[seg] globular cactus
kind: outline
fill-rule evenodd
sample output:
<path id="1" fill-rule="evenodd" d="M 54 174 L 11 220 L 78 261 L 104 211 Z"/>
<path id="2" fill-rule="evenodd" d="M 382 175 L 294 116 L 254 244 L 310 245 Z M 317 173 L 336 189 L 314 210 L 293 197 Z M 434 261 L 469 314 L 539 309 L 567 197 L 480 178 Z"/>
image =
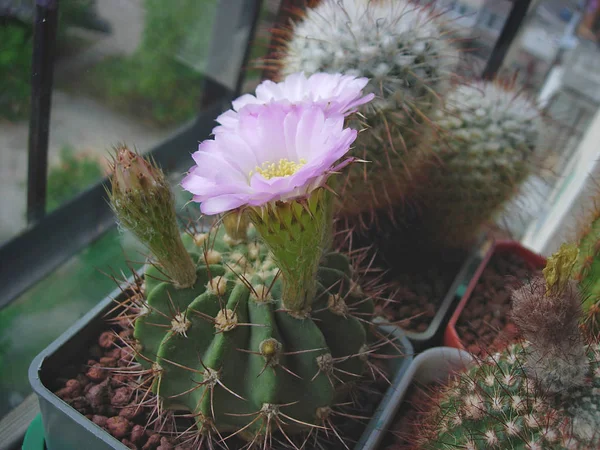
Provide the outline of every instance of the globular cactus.
<path id="1" fill-rule="evenodd" d="M 475 240 L 483 225 L 494 218 L 504 204 L 516 194 L 520 185 L 530 173 L 535 164 L 537 146 L 543 130 L 543 123 L 538 109 L 532 101 L 509 85 L 498 82 L 473 82 L 472 84 L 460 85 L 447 96 L 445 108 L 438 110 L 434 117 L 437 136 L 433 142 L 432 148 L 440 164 L 428 172 L 427 179 L 416 188 L 416 194 L 424 204 L 421 229 L 425 235 L 425 240 L 445 248 L 466 246 Z"/>
<path id="2" fill-rule="evenodd" d="M 136 358 L 146 379 L 139 386 L 155 393 L 158 410 L 187 410 L 196 423 L 196 443 L 234 435 L 270 449 L 272 434 L 280 432 L 289 443 L 295 433 L 331 429 L 331 418 L 342 399 L 371 363 L 367 360 L 373 350 L 367 337 L 372 304 L 353 281 L 349 260 L 341 254 L 325 252 L 318 265 L 314 298 L 305 299 L 309 307 L 292 311 L 282 295 L 288 289 L 279 273 L 278 263 L 267 246 L 258 239 L 255 227 L 249 225 L 246 214 L 235 211 L 224 217 L 223 225 L 206 233 L 186 234 L 181 239 L 168 208 L 151 200 L 168 198 L 167 187 L 160 182 L 163 178 L 160 170 L 123 147 L 118 150 L 111 199 L 117 215 L 152 251 L 155 261 L 145 269 L 144 295 L 133 295 L 125 305 L 124 317 L 133 318 Z M 295 227 L 308 217 L 320 214 L 315 208 L 309 214 L 296 211 L 298 222 L 289 225 Z M 147 200 L 143 214 L 138 214 L 139 197 Z M 162 240 L 147 232 L 148 228 L 164 233 Z M 163 253 L 158 241 L 168 243 L 172 251 Z M 190 269 L 194 272 L 194 281 L 189 285 Z M 120 164 L 126 160 L 127 170 Z"/>
<path id="3" fill-rule="evenodd" d="M 336 388 L 361 376 L 369 350 L 363 325 L 352 314 L 361 298 L 350 291 L 350 268 L 346 258 L 339 254 L 327 255 L 318 271 L 319 284 L 311 318 L 293 317 L 282 303 L 281 282 L 274 279 L 278 271 L 265 246 L 258 243 L 229 245 L 220 233 L 213 237 L 207 236 L 206 246 L 196 247 L 197 282 L 191 289 L 177 289 L 162 277 L 159 269 L 152 266 L 146 271 L 146 312 L 136 320 L 134 336 L 140 344 L 138 360 L 155 374 L 154 390 L 160 397 L 164 408 L 189 410 L 194 414 L 200 432 L 239 432 L 250 441 L 283 429 L 289 434 L 316 426 L 326 426 L 336 399 Z M 363 303 L 358 310 L 364 312 L 368 306 Z"/>
<path id="4" fill-rule="evenodd" d="M 369 163 L 355 165 L 340 184 L 342 202 L 340 212 L 349 217 L 379 209 L 390 210 L 405 198 L 424 161 L 431 114 L 439 105 L 441 99 L 449 89 L 452 74 L 458 61 L 458 55 L 451 45 L 449 35 L 440 31 L 440 15 L 406 0 L 324 0 L 312 9 L 307 10 L 301 20 L 294 24 L 274 58 L 268 61 L 283 75 L 301 71 L 310 74 L 317 72 L 334 72 L 370 78 L 366 92 L 377 94 L 376 100 L 359 108 L 361 120 L 355 120 L 354 127 L 363 128 L 351 153 Z"/>
<path id="5" fill-rule="evenodd" d="M 578 322 L 581 315 L 580 296 L 576 285 L 570 278 L 577 250 L 566 246 L 550 259 L 542 277 L 533 280 L 513 293 L 513 317 L 526 341 L 510 346 L 504 351 L 477 363 L 454 379 L 434 396 L 434 403 L 431 411 L 423 422 L 423 434 L 414 447 L 421 449 L 463 448 L 468 449 L 596 449 L 600 444 L 600 357 L 600 346 L 597 341 L 586 341 L 579 329 Z"/>
<path id="6" fill-rule="evenodd" d="M 579 250 L 579 255 L 575 266 L 573 275 L 579 286 L 583 298 L 584 320 L 584 325 L 587 331 L 595 336 L 600 336 L 600 212 L 597 207 L 597 201 L 598 195 L 592 200 L 593 208 L 590 212 L 588 217 L 583 223 L 578 232 L 577 243 Z"/>

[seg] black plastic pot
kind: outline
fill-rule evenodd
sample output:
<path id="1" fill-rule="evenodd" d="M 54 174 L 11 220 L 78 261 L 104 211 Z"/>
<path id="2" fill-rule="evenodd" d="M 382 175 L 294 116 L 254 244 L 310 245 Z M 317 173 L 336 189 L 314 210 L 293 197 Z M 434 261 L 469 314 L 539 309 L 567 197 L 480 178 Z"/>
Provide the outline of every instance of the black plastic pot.
<path id="1" fill-rule="evenodd" d="M 79 359 L 96 340 L 100 334 L 106 327 L 106 313 L 115 306 L 113 298 L 118 300 L 122 295 L 120 290 L 116 290 L 113 295 L 106 298 L 37 356 L 33 361 L 29 369 L 29 379 L 34 391 L 38 395 L 42 417 L 47 450 L 108 450 L 112 449 L 127 450 L 125 446 L 106 431 L 95 424 L 59 398 L 47 387 L 58 375 L 63 367 Z M 378 326 L 379 331 L 390 337 L 395 339 L 396 346 L 401 348 L 405 357 L 385 359 L 389 372 L 395 381 L 399 380 L 411 364 L 413 357 L 412 347 L 408 339 L 396 327 Z M 369 442 L 368 434 L 387 426 L 393 417 L 386 412 L 390 409 L 388 405 L 393 399 L 394 383 L 388 390 L 364 432 L 356 450 L 370 450 L 376 448 L 362 443 Z"/>

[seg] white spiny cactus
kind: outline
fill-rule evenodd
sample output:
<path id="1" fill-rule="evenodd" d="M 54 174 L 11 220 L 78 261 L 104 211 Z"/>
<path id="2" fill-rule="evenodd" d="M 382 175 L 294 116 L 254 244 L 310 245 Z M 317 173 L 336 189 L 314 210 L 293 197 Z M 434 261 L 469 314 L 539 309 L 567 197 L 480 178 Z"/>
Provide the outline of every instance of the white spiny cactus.
<path id="1" fill-rule="evenodd" d="M 537 151 L 543 125 L 539 110 L 531 100 L 511 87 L 500 83 L 479 81 L 468 85 L 460 85 L 447 95 L 445 108 L 438 109 L 433 116 L 436 128 L 436 136 L 432 148 L 441 164 L 430 172 L 428 180 L 419 189 L 427 208 L 426 227 L 428 233 L 455 245 L 460 245 L 475 238 L 478 230 L 485 222 L 491 220 L 501 207 L 516 194 L 520 185 L 531 171 L 538 156 Z"/>
<path id="2" fill-rule="evenodd" d="M 491 154 L 497 155 L 491 160 L 487 160 L 487 165 L 494 166 L 500 163 L 512 166 L 517 160 L 526 160 L 538 143 L 541 129 L 540 111 L 528 97 L 498 83 L 490 82 L 476 82 L 459 86 L 448 94 L 446 107 L 435 112 L 434 119 L 442 134 L 437 150 L 442 155 L 458 156 L 460 161 Z M 459 144 L 454 148 L 443 145 L 445 140 Z"/>
<path id="3" fill-rule="evenodd" d="M 366 90 L 376 94 L 376 99 L 360 109 L 368 128 L 356 141 L 355 156 L 371 162 L 365 168 L 360 165 L 351 173 L 344 192 L 345 204 L 342 210 L 351 215 L 370 208 L 390 207 L 405 195 L 407 186 L 424 160 L 422 156 L 424 138 L 428 136 L 429 116 L 450 88 L 452 75 L 458 61 L 458 54 L 451 44 L 450 36 L 440 31 L 441 19 L 431 9 L 422 7 L 405 0 L 325 0 L 316 7 L 307 11 L 302 20 L 295 24 L 279 61 L 281 75 L 304 71 L 308 74 L 316 72 L 337 72 L 367 77 L 371 80 Z"/>
<path id="4" fill-rule="evenodd" d="M 420 106 L 425 98 L 431 105 L 436 94 L 444 92 L 449 88 L 449 79 L 457 61 L 457 54 L 440 33 L 439 23 L 428 10 L 404 0 L 325 0 L 322 4 L 307 13 L 303 21 L 296 25 L 283 62 L 283 73 L 291 73 L 301 71 L 312 73 L 319 71 L 336 72 L 369 77 L 371 91 L 380 95 L 379 100 L 368 105 L 369 110 L 394 109 L 405 104 L 409 108 Z"/>

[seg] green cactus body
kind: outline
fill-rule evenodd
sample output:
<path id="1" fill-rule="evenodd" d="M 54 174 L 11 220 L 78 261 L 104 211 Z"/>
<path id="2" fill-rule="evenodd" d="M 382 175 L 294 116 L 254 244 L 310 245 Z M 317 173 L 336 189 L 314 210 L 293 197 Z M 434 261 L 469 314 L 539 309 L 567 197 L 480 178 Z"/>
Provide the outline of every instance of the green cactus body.
<path id="1" fill-rule="evenodd" d="M 595 449 L 600 443 L 600 436 L 596 433 L 600 426 L 600 413 L 597 408 L 600 403 L 600 345 L 588 346 L 588 355 L 591 365 L 589 382 L 584 386 L 569 390 L 555 398 L 541 393 L 534 377 L 528 377 L 524 365 L 525 354 L 528 350 L 528 344 L 514 344 L 503 352 L 478 363 L 468 370 L 457 375 L 455 379 L 438 392 L 436 406 L 424 420 L 422 437 L 415 447 L 421 449 L 440 449 L 461 448 L 470 450 L 479 449 L 523 449 L 534 450 Z"/>
<path id="2" fill-rule="evenodd" d="M 252 231 L 249 243 L 239 243 L 221 231 L 182 238 L 197 266 L 197 281 L 191 288 L 176 289 L 155 266 L 148 266 L 145 277 L 147 306 L 136 321 L 134 334 L 139 346 L 138 362 L 154 374 L 153 389 L 164 408 L 188 410 L 193 414 L 200 432 L 238 432 L 240 436 L 252 440 L 279 430 L 289 434 L 324 423 L 338 397 L 339 386 L 357 380 L 365 369 L 367 350 L 367 333 L 361 322 L 351 314 L 372 312 L 372 303 L 360 299 L 357 292 L 351 291 L 350 264 L 343 255 L 332 253 L 323 258 L 318 273 L 317 295 L 310 317 L 300 319 L 292 316 L 282 307 L 281 282 L 277 276 L 277 268 L 264 245 L 253 241 Z"/>
<path id="3" fill-rule="evenodd" d="M 460 247 L 473 241 L 485 222 L 491 220 L 505 202 L 515 195 L 519 186 L 530 172 L 535 149 L 542 130 L 539 111 L 528 99 L 510 89 L 493 82 L 481 82 L 470 85 L 459 86 L 448 95 L 445 110 L 438 110 L 434 117 L 438 135 L 432 148 L 441 164 L 430 171 L 427 181 L 417 187 L 417 194 L 425 205 L 422 228 L 427 235 L 427 240 L 444 247 Z"/>
<path id="4" fill-rule="evenodd" d="M 407 189 L 421 168 L 426 139 L 430 134 L 428 117 L 450 87 L 450 78 L 459 58 L 449 43 L 449 35 L 444 35 L 440 30 L 438 18 L 425 9 L 404 0 L 325 0 L 316 7 L 307 11 L 302 21 L 295 24 L 280 61 L 281 73 L 285 75 L 302 71 L 308 74 L 319 72 L 340 73 L 370 78 L 366 91 L 377 94 L 375 100 L 360 108 L 361 118 L 354 125 L 365 130 L 359 134 L 352 155 L 369 163 L 353 165 L 347 177 L 339 186 L 343 192 L 342 214 L 350 216 L 375 209 L 391 208 L 407 195 Z"/>
<path id="5" fill-rule="evenodd" d="M 600 221 L 600 214 L 594 210 L 592 218 L 580 233 L 578 245 L 579 250 L 579 254 L 576 265 L 574 269 L 574 278 L 578 281 L 583 300 L 583 306 L 585 322 L 588 330 L 596 336 L 600 335 Z"/>

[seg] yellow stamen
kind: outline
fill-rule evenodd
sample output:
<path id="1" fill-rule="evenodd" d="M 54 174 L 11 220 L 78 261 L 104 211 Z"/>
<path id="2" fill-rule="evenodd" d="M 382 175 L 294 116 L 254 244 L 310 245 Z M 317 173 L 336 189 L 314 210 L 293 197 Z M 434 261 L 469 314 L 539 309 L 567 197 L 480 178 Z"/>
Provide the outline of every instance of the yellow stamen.
<path id="1" fill-rule="evenodd" d="M 299 162 L 291 161 L 286 158 L 282 158 L 276 163 L 264 162 L 261 167 L 257 166 L 255 170 L 250 172 L 250 178 L 254 173 L 258 173 L 266 179 L 270 179 L 276 177 L 283 177 L 292 175 L 298 171 L 302 166 L 306 164 L 306 159 L 300 159 Z"/>

